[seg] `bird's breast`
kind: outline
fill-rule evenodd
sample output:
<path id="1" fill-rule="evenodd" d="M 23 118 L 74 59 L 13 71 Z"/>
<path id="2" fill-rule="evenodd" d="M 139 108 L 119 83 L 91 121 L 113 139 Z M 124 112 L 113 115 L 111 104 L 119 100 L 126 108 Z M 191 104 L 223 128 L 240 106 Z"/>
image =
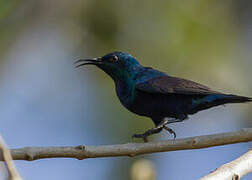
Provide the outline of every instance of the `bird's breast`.
<path id="1" fill-rule="evenodd" d="M 123 83 L 116 83 L 116 93 L 122 105 L 128 109 L 129 109 L 129 108 L 133 102 L 134 100 L 134 87 Z"/>

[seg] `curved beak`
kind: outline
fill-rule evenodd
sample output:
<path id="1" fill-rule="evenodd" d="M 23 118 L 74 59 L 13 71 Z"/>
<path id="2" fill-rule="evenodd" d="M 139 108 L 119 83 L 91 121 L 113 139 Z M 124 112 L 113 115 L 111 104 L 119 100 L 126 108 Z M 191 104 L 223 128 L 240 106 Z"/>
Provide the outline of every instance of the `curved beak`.
<path id="1" fill-rule="evenodd" d="M 76 65 L 75 68 L 77 68 L 84 65 L 97 65 L 102 64 L 101 58 L 94 58 L 92 59 L 81 59 L 77 60 L 74 64 L 78 64 L 80 65 Z"/>

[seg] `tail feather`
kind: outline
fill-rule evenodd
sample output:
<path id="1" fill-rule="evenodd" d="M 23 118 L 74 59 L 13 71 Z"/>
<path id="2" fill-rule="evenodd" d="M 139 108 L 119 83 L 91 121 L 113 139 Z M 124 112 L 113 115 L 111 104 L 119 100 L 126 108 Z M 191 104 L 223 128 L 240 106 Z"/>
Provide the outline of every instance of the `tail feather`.
<path id="1" fill-rule="evenodd" d="M 211 94 L 213 95 L 208 95 L 202 98 L 201 98 L 194 100 L 193 101 L 193 105 L 189 112 L 189 114 L 193 114 L 199 111 L 203 110 L 216 106 L 232 103 L 241 103 L 252 102 L 252 98 L 248 97 L 235 95 L 229 94 Z"/>
<path id="2" fill-rule="evenodd" d="M 243 96 L 232 95 L 232 94 L 230 95 L 224 95 L 223 99 L 221 99 L 225 102 L 223 103 L 242 103 L 251 102 L 252 100 L 252 98 Z"/>

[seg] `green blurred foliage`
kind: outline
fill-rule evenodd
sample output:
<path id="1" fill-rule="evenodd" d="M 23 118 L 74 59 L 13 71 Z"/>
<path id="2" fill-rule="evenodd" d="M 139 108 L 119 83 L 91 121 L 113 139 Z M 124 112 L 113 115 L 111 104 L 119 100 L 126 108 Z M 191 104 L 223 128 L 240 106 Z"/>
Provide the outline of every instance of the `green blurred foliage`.
<path id="1" fill-rule="evenodd" d="M 106 1 L 96 0 L 86 4 L 83 11 L 81 20 L 83 27 L 89 31 L 86 37 L 84 43 L 91 42 L 88 47 L 94 55 L 101 55 L 108 52 L 116 50 L 123 50 L 131 53 L 140 59 L 143 64 L 159 67 L 172 73 L 176 73 L 178 69 L 183 72 L 192 76 L 202 73 L 207 69 L 216 67 L 216 64 L 220 64 L 228 62 L 232 55 L 230 51 L 235 48 L 237 37 L 237 26 L 233 17 L 232 1 L 201 1 L 197 0 L 191 1 L 164 1 L 160 0 L 153 3 L 153 1 Z M 194 68 L 197 65 L 202 68 Z M 168 68 L 172 66 L 177 68 Z M 164 68 L 165 64 L 167 68 Z"/>
<path id="2" fill-rule="evenodd" d="M 12 11 L 16 6 L 18 1 L 12 0 L 14 1 L 5 0 L 1 0 L 0 3 L 0 20 L 1 20 L 5 19 L 8 14 L 12 12 Z"/>
<path id="3" fill-rule="evenodd" d="M 1 0 L 0 3 L 0 55 L 4 54 L 5 50 L 7 49 L 10 42 L 14 35 L 15 37 L 19 31 L 17 31 L 17 28 L 20 24 L 20 22 L 15 20 L 13 22 L 11 18 L 15 11 L 22 1 L 14 0 Z M 3 58 L 0 59 L 3 60 Z"/>

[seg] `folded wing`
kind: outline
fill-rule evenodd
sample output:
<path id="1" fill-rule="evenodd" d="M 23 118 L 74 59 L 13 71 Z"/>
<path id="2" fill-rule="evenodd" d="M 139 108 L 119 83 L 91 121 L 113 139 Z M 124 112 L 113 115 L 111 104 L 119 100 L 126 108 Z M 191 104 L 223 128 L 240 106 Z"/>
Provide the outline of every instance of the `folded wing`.
<path id="1" fill-rule="evenodd" d="M 147 92 L 152 93 L 161 93 L 166 94 L 170 93 L 177 94 L 199 95 L 199 94 L 203 95 L 216 94 L 222 94 L 220 93 L 212 90 L 208 87 L 192 81 L 180 78 L 170 76 L 166 75 L 167 76 L 162 76 L 149 79 L 143 82 L 139 83 L 136 84 L 136 89 Z"/>

